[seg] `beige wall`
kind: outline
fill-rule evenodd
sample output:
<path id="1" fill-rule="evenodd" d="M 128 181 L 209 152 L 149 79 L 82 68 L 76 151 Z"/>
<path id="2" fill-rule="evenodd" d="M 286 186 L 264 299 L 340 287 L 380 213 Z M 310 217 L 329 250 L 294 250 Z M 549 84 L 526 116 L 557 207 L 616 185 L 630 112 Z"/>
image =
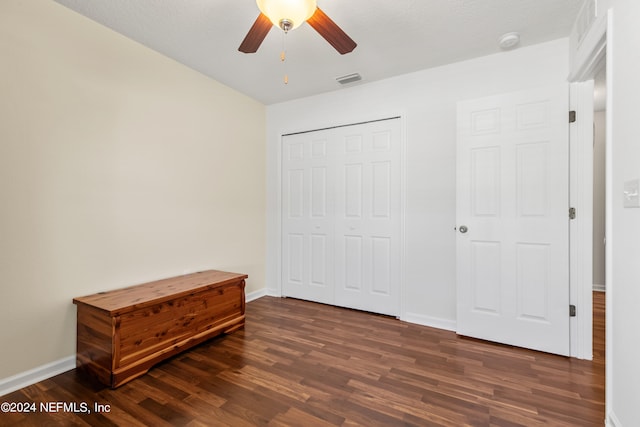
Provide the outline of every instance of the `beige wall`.
<path id="1" fill-rule="evenodd" d="M 214 268 L 249 274 L 248 292 L 264 289 L 265 258 L 265 106 L 117 34 L 49 0 L 1 0 L 0 5 L 0 366 L 1 379 L 75 354 L 75 307 L 70 300 L 74 297 L 192 271 Z"/>

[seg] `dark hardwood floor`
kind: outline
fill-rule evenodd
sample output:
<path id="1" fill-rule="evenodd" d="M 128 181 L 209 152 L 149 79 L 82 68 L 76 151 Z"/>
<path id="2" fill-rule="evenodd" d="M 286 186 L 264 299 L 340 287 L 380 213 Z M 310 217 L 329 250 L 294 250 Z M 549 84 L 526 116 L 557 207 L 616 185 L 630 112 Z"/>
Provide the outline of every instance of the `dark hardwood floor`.
<path id="1" fill-rule="evenodd" d="M 0 425 L 33 426 L 226 426 L 454 426 L 603 426 L 604 418 L 604 293 L 594 293 L 594 362 L 584 361 L 459 337 L 454 333 L 401 322 L 393 318 L 290 299 L 265 297 L 247 304 L 246 329 L 214 339 L 158 365 L 146 375 L 115 390 L 104 388 L 81 377 L 73 370 L 1 397 L 0 402 L 24 402 L 37 404 L 36 413 L 0 413 Z M 44 413 L 39 406 L 44 403 L 60 411 Z M 84 410 L 83 402 L 92 413 L 72 413 L 67 410 Z M 76 408 L 59 406 L 54 402 L 76 404 Z"/>

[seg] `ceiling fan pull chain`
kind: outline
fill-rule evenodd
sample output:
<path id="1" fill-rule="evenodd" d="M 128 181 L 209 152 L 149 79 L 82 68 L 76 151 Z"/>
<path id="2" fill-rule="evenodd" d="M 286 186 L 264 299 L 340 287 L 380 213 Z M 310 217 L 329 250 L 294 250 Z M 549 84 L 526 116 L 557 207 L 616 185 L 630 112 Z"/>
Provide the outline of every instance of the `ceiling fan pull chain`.
<path id="1" fill-rule="evenodd" d="M 284 68 L 284 76 L 283 81 L 285 85 L 288 84 L 287 64 L 286 63 L 286 38 L 287 32 L 283 32 L 282 41 L 282 50 L 281 52 L 280 59 L 283 64 Z"/>

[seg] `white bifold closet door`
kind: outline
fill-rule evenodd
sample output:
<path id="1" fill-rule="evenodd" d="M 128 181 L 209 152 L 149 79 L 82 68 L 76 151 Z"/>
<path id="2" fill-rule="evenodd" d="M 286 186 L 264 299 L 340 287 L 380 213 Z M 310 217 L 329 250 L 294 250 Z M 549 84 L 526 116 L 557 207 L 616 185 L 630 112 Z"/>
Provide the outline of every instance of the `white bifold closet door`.
<path id="1" fill-rule="evenodd" d="M 401 203 L 400 120 L 398 118 L 283 136 L 282 165 L 282 261 L 283 296 L 287 296 L 390 315 L 398 316 L 400 309 L 400 251 Z"/>

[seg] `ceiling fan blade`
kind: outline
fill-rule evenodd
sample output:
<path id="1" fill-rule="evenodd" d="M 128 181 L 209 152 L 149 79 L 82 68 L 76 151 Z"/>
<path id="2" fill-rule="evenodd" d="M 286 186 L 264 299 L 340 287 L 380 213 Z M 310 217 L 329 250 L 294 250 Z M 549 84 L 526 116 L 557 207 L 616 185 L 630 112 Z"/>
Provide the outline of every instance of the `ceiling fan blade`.
<path id="1" fill-rule="evenodd" d="M 317 32 L 341 54 L 345 54 L 354 50 L 357 45 L 339 26 L 324 13 L 321 9 L 317 8 L 315 12 L 307 21 Z"/>
<path id="2" fill-rule="evenodd" d="M 261 13 L 256 20 L 245 37 L 238 49 L 240 52 L 247 53 L 255 53 L 258 49 L 273 25 L 267 16 Z"/>

